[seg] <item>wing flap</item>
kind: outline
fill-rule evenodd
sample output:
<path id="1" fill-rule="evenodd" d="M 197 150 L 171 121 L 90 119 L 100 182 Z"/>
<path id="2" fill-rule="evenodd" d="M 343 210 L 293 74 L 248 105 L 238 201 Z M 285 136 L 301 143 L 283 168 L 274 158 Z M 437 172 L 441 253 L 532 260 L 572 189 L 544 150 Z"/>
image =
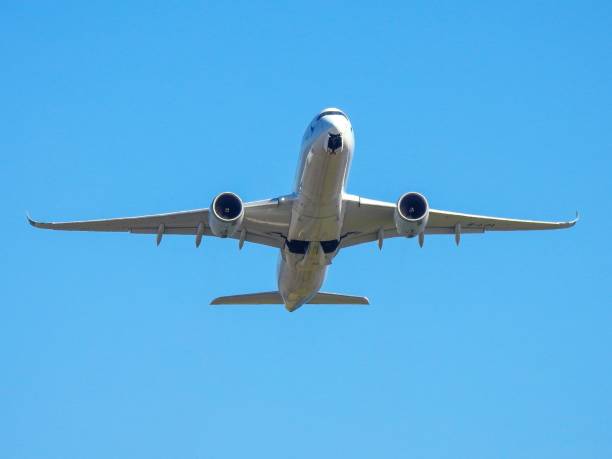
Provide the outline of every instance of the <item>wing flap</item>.
<path id="1" fill-rule="evenodd" d="M 148 233 L 149 231 L 156 232 L 160 224 L 163 224 L 168 231 L 174 228 L 187 231 L 191 228 L 192 233 L 179 233 L 182 234 L 195 234 L 195 231 L 200 222 L 207 222 L 208 218 L 208 209 L 198 209 L 189 211 L 121 218 L 104 219 L 64 222 L 41 222 L 33 220 L 28 215 L 28 220 L 31 225 L 38 228 L 56 230 L 79 231 L 118 232 Z"/>
<path id="2" fill-rule="evenodd" d="M 430 209 L 429 218 L 427 226 L 426 233 L 437 234 L 444 234 L 446 230 L 452 230 L 449 232 L 454 232 L 454 228 L 459 224 L 462 232 L 467 232 L 471 229 L 485 231 L 504 231 L 527 230 L 545 230 L 569 228 L 575 225 L 578 220 L 578 214 L 574 220 L 557 222 L 513 219 L 460 213 Z"/>
<path id="3" fill-rule="evenodd" d="M 395 206 L 393 203 L 368 199 L 353 195 L 344 195 L 345 215 L 341 238 L 341 249 L 351 246 L 378 240 L 380 230 L 384 239 L 402 236 L 397 233 L 394 221 Z M 478 233 L 489 231 L 549 230 L 568 228 L 574 226 L 578 220 L 578 214 L 574 220 L 555 222 L 546 221 L 524 220 L 477 215 L 430 209 L 429 218 L 424 234 L 455 234 L 457 228 L 461 234 Z"/>
<path id="4" fill-rule="evenodd" d="M 67 222 L 38 222 L 28 216 L 29 223 L 35 227 L 45 229 L 71 231 L 120 232 L 127 232 L 135 234 L 157 234 L 163 224 L 162 234 L 191 235 L 196 235 L 198 226 L 203 223 L 205 236 L 213 236 L 208 225 L 209 209 L 192 210 L 144 216 Z M 280 248 L 287 234 L 290 219 L 292 202 L 289 196 L 267 200 L 244 203 L 245 215 L 241 229 L 246 230 L 245 241 Z M 240 239 L 240 231 L 230 237 L 234 239 Z"/>

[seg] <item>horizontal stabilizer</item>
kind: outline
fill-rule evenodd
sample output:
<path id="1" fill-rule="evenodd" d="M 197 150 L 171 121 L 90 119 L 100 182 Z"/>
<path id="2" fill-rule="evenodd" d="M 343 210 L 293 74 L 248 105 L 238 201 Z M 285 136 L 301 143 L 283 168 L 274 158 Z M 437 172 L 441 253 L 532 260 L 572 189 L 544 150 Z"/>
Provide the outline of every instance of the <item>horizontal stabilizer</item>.
<path id="1" fill-rule="evenodd" d="M 322 292 L 318 292 L 311 300 L 306 303 L 309 304 L 333 304 L 362 305 L 369 305 L 369 301 L 367 297 L 361 296 L 357 296 Z"/>
<path id="2" fill-rule="evenodd" d="M 254 305 L 277 304 L 284 304 L 282 297 L 278 291 L 272 291 L 268 292 L 226 296 L 215 298 L 210 305 Z M 319 292 L 306 304 L 349 305 L 369 305 L 368 297 L 347 295 L 332 293 Z"/>

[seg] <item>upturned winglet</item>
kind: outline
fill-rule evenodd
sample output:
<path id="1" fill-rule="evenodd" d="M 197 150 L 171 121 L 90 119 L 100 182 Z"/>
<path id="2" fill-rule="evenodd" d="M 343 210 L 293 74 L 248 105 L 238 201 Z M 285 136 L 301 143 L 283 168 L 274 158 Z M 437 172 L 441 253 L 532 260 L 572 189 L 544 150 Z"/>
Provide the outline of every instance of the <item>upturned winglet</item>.
<path id="1" fill-rule="evenodd" d="M 579 213 L 576 209 L 576 214 L 574 219 L 567 222 L 566 223 L 566 227 L 573 227 L 579 220 L 580 218 Z"/>
<path id="2" fill-rule="evenodd" d="M 32 219 L 30 213 L 28 212 L 26 212 L 26 217 L 28 221 L 29 224 L 34 227 L 38 227 L 39 222 L 36 221 Z"/>

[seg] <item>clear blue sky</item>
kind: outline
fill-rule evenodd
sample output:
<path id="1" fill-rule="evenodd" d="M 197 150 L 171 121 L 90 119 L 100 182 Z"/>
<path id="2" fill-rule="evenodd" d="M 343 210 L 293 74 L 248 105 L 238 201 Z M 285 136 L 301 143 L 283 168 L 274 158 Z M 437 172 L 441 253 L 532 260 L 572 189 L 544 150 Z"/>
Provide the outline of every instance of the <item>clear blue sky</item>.
<path id="1" fill-rule="evenodd" d="M 612 289 L 611 285 L 612 57 L 612 4 L 608 2 L 343 2 L 182 2 L 4 2 L 0 7 L 0 190 L 2 206 L 0 357 L 0 458 L 311 458 L 315 457 L 515 458 L 612 458 Z M 292 315 L 277 307 L 212 309 L 207 303 L 217 295 L 275 289 L 276 250 L 247 244 L 239 253 L 236 241 L 206 239 L 196 251 L 192 237 L 166 237 L 158 249 L 153 236 L 44 232 L 26 225 L 25 210 L 44 220 L 124 216 L 206 207 L 216 193 L 230 189 L 250 201 L 289 192 L 304 127 L 319 109 L 338 105 L 350 115 L 356 132 L 356 151 L 348 190 L 353 193 L 393 202 L 404 191 L 420 190 L 435 208 L 522 218 L 569 219 L 578 208 L 583 219 L 572 231 L 465 236 L 459 249 L 450 236 L 429 237 L 421 251 L 414 240 L 393 239 L 379 252 L 375 243 L 346 250 L 335 260 L 324 289 L 369 296 L 373 305 L 366 308 L 303 308 Z"/>

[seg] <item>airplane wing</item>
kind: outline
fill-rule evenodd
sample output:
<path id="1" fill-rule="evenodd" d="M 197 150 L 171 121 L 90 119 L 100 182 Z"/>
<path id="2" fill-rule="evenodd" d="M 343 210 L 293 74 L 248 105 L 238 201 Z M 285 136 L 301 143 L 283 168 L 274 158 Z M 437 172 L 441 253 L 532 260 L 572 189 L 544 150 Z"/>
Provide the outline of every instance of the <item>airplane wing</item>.
<path id="1" fill-rule="evenodd" d="M 35 221 L 28 216 L 28 220 L 31 225 L 38 228 L 57 230 L 78 231 L 124 232 L 139 234 L 157 234 L 158 245 L 163 234 L 196 235 L 200 224 L 202 224 L 202 234 L 206 236 L 213 236 L 208 223 L 209 209 L 197 209 L 185 211 L 133 217 L 50 223 Z M 276 247 L 281 247 L 284 243 L 287 233 L 291 215 L 291 197 L 282 197 L 268 200 L 244 203 L 244 218 L 241 229 L 245 229 L 244 240 L 255 243 Z M 237 239 L 242 238 L 239 230 L 232 238 Z"/>
<path id="2" fill-rule="evenodd" d="M 397 233 L 394 221 L 395 203 L 372 200 L 348 194 L 345 198 L 346 206 L 341 246 L 342 248 L 367 242 L 377 241 L 381 235 L 383 239 L 402 236 Z M 512 219 L 460 213 L 440 210 L 430 209 L 428 222 L 424 234 L 455 234 L 458 229 L 460 234 L 473 233 L 480 233 L 490 231 L 546 230 L 568 228 L 574 226 L 578 219 L 578 215 L 573 221 L 554 222 Z"/>

